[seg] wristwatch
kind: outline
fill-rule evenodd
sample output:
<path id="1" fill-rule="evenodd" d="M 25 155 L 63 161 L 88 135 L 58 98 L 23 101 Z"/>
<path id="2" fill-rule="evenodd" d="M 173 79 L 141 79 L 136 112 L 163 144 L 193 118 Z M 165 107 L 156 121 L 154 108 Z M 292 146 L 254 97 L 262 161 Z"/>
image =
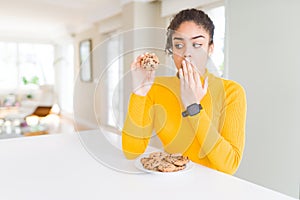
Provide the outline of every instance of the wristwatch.
<path id="1" fill-rule="evenodd" d="M 186 111 L 182 112 L 182 116 L 185 117 L 189 116 L 193 116 L 199 113 L 200 113 L 200 112 L 202 108 L 201 104 L 193 103 L 195 104 L 192 104 L 188 106 Z"/>

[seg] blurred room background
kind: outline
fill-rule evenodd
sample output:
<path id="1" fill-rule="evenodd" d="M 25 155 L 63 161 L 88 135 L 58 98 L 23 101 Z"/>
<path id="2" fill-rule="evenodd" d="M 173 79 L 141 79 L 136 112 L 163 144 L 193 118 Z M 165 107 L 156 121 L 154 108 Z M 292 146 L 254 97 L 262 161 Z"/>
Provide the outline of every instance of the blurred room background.
<path id="1" fill-rule="evenodd" d="M 246 90 L 248 104 L 246 142 L 244 157 L 236 176 L 297 198 L 300 192 L 300 131 L 298 123 L 300 108 L 300 78 L 299 34 L 300 0 L 283 1 L 275 0 L 190 0 L 186 1 L 174 0 L 12 0 L 8 1 L 0 0 L 0 138 L 4 139 L 29 135 L 54 134 L 88 129 L 105 128 L 118 132 L 127 108 L 126 93 L 129 89 L 125 83 L 118 85 L 118 80 L 127 80 L 123 77 L 128 73 L 130 64 L 135 57 L 141 41 L 154 42 L 157 47 L 164 47 L 164 32 L 172 16 L 182 9 L 195 7 L 205 10 L 215 23 L 215 51 L 210 60 L 214 63 L 214 73 L 222 77 L 234 80 L 240 83 Z M 161 49 L 158 53 L 163 63 L 172 65 Z M 150 27 L 154 34 L 142 33 Z M 139 51 L 147 50 L 150 46 L 145 45 Z M 126 33 L 130 33 L 130 39 L 126 38 Z M 160 43 L 155 43 L 155 37 Z"/>

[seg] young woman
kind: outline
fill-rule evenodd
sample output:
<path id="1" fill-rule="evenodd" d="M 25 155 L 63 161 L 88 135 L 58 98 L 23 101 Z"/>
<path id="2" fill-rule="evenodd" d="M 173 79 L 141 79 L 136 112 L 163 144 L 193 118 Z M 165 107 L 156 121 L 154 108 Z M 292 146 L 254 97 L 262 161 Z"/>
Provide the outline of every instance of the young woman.
<path id="1" fill-rule="evenodd" d="M 167 52 L 171 53 L 178 72 L 176 77 L 155 77 L 155 70 L 149 71 L 142 69 L 140 62 L 145 55 L 140 56 L 131 64 L 133 91 L 130 97 L 128 111 L 122 134 L 122 146 L 125 156 L 132 160 L 144 152 L 154 131 L 162 142 L 165 151 L 169 153 L 181 153 L 194 162 L 232 175 L 237 169 L 242 158 L 244 146 L 246 113 L 246 97 L 243 88 L 236 82 L 219 78 L 208 72 L 206 68 L 206 63 L 214 48 L 213 38 L 214 30 L 214 25 L 210 18 L 201 10 L 193 9 L 188 9 L 180 12 L 174 17 L 168 28 L 168 35 L 166 47 Z"/>

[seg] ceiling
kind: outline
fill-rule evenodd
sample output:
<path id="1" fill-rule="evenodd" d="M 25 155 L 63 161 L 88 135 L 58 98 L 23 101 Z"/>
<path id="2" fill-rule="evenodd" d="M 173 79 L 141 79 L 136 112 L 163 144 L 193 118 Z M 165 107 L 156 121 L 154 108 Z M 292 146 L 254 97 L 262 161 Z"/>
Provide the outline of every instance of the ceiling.
<path id="1" fill-rule="evenodd" d="M 121 0 L 8 0 L 0 0 L 0 39 L 23 39 L 46 40 L 52 39 L 76 33 L 91 26 L 95 22 L 99 20 L 113 15 L 121 11 L 121 6 L 129 1 Z"/>

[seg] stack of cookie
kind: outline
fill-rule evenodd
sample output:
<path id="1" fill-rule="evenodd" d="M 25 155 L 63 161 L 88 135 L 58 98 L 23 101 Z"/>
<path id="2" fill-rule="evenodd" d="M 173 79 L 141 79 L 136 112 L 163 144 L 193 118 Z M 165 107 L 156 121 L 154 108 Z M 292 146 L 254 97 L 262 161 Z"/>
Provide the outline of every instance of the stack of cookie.
<path id="1" fill-rule="evenodd" d="M 140 160 L 142 164 L 145 169 L 150 170 L 162 172 L 173 172 L 185 169 L 186 165 L 189 161 L 189 159 L 188 158 L 178 154 L 170 154 L 163 152 L 154 152 L 149 155 L 149 157 L 145 157 Z"/>

